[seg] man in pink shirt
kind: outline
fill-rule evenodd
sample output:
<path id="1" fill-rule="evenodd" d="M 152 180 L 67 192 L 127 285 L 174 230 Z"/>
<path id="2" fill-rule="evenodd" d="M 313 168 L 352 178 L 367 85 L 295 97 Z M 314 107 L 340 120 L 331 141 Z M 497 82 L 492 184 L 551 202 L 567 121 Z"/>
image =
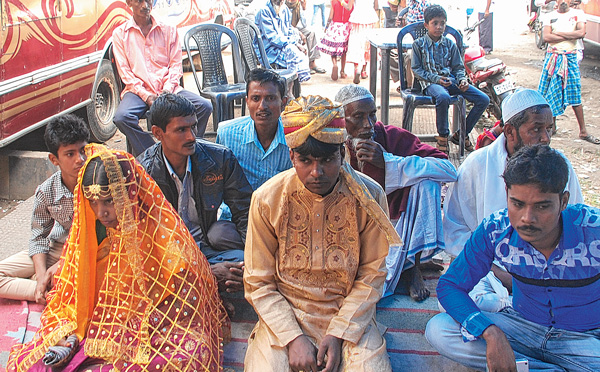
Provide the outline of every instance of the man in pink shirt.
<path id="1" fill-rule="evenodd" d="M 132 8 L 133 18 L 116 28 L 113 33 L 113 50 L 119 74 L 125 86 L 121 96 L 121 102 L 117 109 L 113 120 L 118 129 L 126 136 L 133 155 L 136 156 L 155 143 L 152 136 L 140 128 L 139 120 L 149 110 L 157 96 L 164 92 L 179 94 L 190 100 L 196 108 L 197 126 L 197 137 L 203 137 L 208 119 L 212 112 L 212 106 L 210 101 L 184 89 L 179 84 L 180 80 L 183 75 L 182 64 L 182 53 L 176 28 L 158 21 L 150 15 L 152 8 L 152 0 L 127 0 L 127 5 Z"/>

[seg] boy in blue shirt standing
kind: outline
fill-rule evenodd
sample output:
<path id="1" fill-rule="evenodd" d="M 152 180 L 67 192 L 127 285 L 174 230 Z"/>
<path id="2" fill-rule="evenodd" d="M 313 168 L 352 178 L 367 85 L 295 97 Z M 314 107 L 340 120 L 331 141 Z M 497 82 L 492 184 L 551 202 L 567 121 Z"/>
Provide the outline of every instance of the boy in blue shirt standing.
<path id="1" fill-rule="evenodd" d="M 424 16 L 424 26 L 427 30 L 427 34 L 413 42 L 412 70 L 422 86 L 423 92 L 433 98 L 436 105 L 437 147 L 441 151 L 449 153 L 448 140 L 456 144 L 460 143 L 458 130 L 449 139 L 448 109 L 451 95 L 461 95 L 474 105 L 466 119 L 466 137 L 465 148 L 469 151 L 473 151 L 473 146 L 467 136 L 489 104 L 489 99 L 486 94 L 469 84 L 464 67 L 462 55 L 454 42 L 444 36 L 447 18 L 445 10 L 440 5 L 433 5 L 425 9 Z"/>

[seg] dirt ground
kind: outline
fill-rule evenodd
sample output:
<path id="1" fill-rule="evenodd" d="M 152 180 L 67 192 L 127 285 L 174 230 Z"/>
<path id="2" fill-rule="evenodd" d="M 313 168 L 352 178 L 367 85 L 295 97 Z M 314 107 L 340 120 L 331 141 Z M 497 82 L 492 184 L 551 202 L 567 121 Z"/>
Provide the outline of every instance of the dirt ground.
<path id="1" fill-rule="evenodd" d="M 600 208 L 600 163 L 598 159 L 600 155 L 600 145 L 596 145 L 580 140 L 578 136 L 579 132 L 574 113 L 571 108 L 567 108 L 564 114 L 557 118 L 558 132 L 552 139 L 552 147 L 562 150 L 572 164 L 579 179 L 586 203 Z M 516 35 L 508 41 L 504 41 L 499 48 L 495 49 L 489 58 L 497 57 L 502 59 L 507 66 L 512 78 L 518 86 L 536 89 L 538 85 L 544 56 L 544 51 L 536 49 L 532 34 L 525 35 Z M 586 43 L 585 57 L 581 67 L 582 77 L 582 100 L 587 130 L 591 134 L 600 137 L 600 87 L 600 47 Z"/>
<path id="2" fill-rule="evenodd" d="M 12 200 L 0 199 L 0 219 L 9 213 L 22 201 L 18 200 Z"/>

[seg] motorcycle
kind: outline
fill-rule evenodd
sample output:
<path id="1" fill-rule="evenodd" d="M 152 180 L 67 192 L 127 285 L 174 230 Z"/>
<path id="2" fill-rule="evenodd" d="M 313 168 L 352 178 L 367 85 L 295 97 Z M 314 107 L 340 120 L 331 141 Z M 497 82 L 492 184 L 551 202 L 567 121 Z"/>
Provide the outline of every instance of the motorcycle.
<path id="1" fill-rule="evenodd" d="M 471 84 L 487 94 L 490 99 L 490 103 L 487 110 L 500 121 L 502 116 L 501 107 L 501 103 L 506 97 L 514 92 L 516 88 L 514 83 L 511 79 L 507 77 L 506 65 L 498 58 L 487 59 L 483 48 L 478 45 L 466 47 L 464 58 L 464 65 Z M 468 42 L 471 35 L 483 21 L 483 18 L 472 26 L 465 28 L 465 35 L 464 39 Z"/>
<path id="2" fill-rule="evenodd" d="M 547 44 L 543 38 L 543 27 L 541 18 L 546 14 L 553 11 L 555 7 L 556 2 L 552 1 L 545 3 L 542 1 L 536 1 L 535 4 L 537 6 L 537 10 L 534 17 L 530 20 L 529 25 L 531 30 L 534 34 L 536 46 L 543 50 L 547 48 Z"/>

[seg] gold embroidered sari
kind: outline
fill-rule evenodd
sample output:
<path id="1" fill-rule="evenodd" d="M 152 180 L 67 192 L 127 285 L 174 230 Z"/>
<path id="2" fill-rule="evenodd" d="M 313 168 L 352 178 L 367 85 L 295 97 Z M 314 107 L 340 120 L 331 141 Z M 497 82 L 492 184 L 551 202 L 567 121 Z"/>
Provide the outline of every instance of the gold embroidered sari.
<path id="1" fill-rule="evenodd" d="M 206 259 L 201 253 L 183 222 L 152 179 L 131 154 L 107 149 L 101 145 L 92 144 L 85 148 L 88 160 L 80 172 L 75 192 L 73 225 L 63 251 L 54 289 L 50 293 L 41 320 L 41 327 L 30 343 L 15 345 L 11 351 L 7 370 L 26 371 L 36 369 L 47 350 L 65 337 L 74 333 L 82 341 L 77 352 L 65 370 L 78 370 L 77 364 L 86 359 L 100 360 L 116 371 L 155 371 L 159 370 L 182 371 L 222 371 L 223 330 L 227 330 L 229 323 L 218 293 L 217 284 Z M 96 235 L 96 218 L 82 191 L 82 177 L 89 161 L 98 156 L 104 163 L 119 225 L 116 229 L 108 229 L 108 237 L 99 246 Z"/>

